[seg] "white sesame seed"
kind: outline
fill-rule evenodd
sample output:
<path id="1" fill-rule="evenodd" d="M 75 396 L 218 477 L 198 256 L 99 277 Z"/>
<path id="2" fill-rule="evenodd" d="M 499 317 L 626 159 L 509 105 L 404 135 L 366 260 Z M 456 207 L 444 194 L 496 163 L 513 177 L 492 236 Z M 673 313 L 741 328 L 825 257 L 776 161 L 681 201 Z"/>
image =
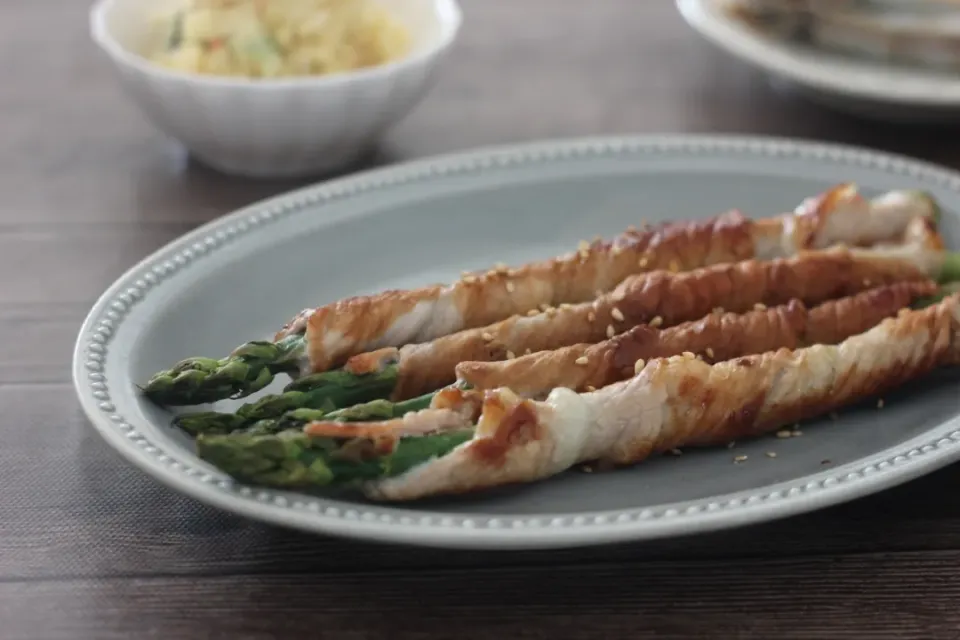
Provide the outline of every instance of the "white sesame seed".
<path id="1" fill-rule="evenodd" d="M 660 316 L 656 316 L 648 323 L 652 327 L 658 327 L 662 325 L 663 323 L 663 318 Z"/>
<path id="2" fill-rule="evenodd" d="M 776 436 L 777 438 L 784 439 L 789 438 L 792 436 L 792 432 L 790 430 L 784 429 L 782 430 L 777 431 Z"/>
<path id="3" fill-rule="evenodd" d="M 646 363 L 643 359 L 640 359 L 635 362 L 634 368 L 635 374 L 639 374 L 643 369 L 644 368 Z"/>
<path id="4" fill-rule="evenodd" d="M 777 456 L 777 454 L 775 452 L 769 451 L 767 453 L 766 451 L 766 456 L 770 458 L 776 458 Z"/>
<path id="5" fill-rule="evenodd" d="M 802 431 L 798 429 L 794 429 L 791 433 L 791 437 L 799 437 L 803 435 Z"/>
<path id="6" fill-rule="evenodd" d="M 682 356 L 687 359 L 695 359 L 696 356 L 693 353 L 689 351 L 684 351 L 683 353 L 682 351 Z"/>
<path id="7" fill-rule="evenodd" d="M 646 257 L 641 257 L 638 264 L 640 268 L 646 268 L 649 263 L 649 259 Z"/>
<path id="8" fill-rule="evenodd" d="M 468 274 L 463 277 L 463 281 L 466 283 L 471 284 L 476 282 L 477 280 L 476 276 Z"/>
<path id="9" fill-rule="evenodd" d="M 507 292 L 511 293 L 515 292 L 516 288 L 516 286 L 513 282 L 509 281 L 505 283 L 505 285 Z"/>
<path id="10" fill-rule="evenodd" d="M 516 355 L 513 351 L 507 350 L 506 354 L 507 360 L 511 360 L 516 358 Z"/>
<path id="11" fill-rule="evenodd" d="M 592 385 L 587 385 L 586 387 L 586 391 L 589 392 L 594 392 L 596 391 L 596 387 Z"/>
<path id="12" fill-rule="evenodd" d="M 587 317 L 588 322 L 594 322 L 596 319 L 596 315 L 593 311 L 589 311 L 591 312 L 588 312 Z"/>
<path id="13" fill-rule="evenodd" d="M 620 322 L 624 321 L 624 314 L 618 308 L 614 307 L 611 312 L 611 316 L 617 321 Z"/>
<path id="14" fill-rule="evenodd" d="M 713 358 L 714 358 L 714 352 L 712 348 L 708 347 L 707 347 L 705 351 L 708 357 Z"/>
<path id="15" fill-rule="evenodd" d="M 745 461 L 749 458 L 748 457 L 747 455 L 739 455 L 734 457 L 734 463 L 740 463 Z"/>
<path id="16" fill-rule="evenodd" d="M 616 331 L 613 325 L 608 325 L 606 330 L 606 334 L 608 338 L 612 338 L 616 335 Z"/>
<path id="17" fill-rule="evenodd" d="M 758 311 L 762 311 L 767 309 L 766 305 L 764 305 L 764 304 L 759 302 L 754 305 L 754 309 Z"/>
<path id="18" fill-rule="evenodd" d="M 578 365 L 582 366 L 587 365 L 589 361 L 587 357 L 583 356 L 581 356 L 575 360 L 575 364 Z"/>
<path id="19" fill-rule="evenodd" d="M 526 348 L 524 352 L 525 355 L 529 355 L 532 354 L 532 350 L 530 348 Z"/>

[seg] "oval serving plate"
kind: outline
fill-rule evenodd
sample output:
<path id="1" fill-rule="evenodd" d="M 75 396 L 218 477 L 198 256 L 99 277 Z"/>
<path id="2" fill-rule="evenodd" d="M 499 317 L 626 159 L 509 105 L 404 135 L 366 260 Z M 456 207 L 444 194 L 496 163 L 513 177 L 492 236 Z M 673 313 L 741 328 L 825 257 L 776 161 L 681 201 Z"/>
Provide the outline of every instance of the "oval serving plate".
<path id="1" fill-rule="evenodd" d="M 951 247 L 960 247 L 960 174 L 906 159 L 852 148 L 774 139 L 711 136 L 588 139 L 484 150 L 411 163 L 329 182 L 250 206 L 200 228 L 153 254 L 120 278 L 93 307 L 80 332 L 74 356 L 74 381 L 83 407 L 96 429 L 127 459 L 175 489 L 207 503 L 249 517 L 311 531 L 374 540 L 463 548 L 558 547 L 647 539 L 719 529 L 783 517 L 856 498 L 911 479 L 960 459 L 960 399 L 953 374 L 943 372 L 886 397 L 886 408 L 861 407 L 803 426 L 803 436 L 786 439 L 768 437 L 738 444 L 735 453 L 749 459 L 736 465 L 729 449 L 707 449 L 654 459 L 625 470 L 594 475 L 573 471 L 541 483 L 469 497 L 399 505 L 374 504 L 342 495 L 315 496 L 243 486 L 195 457 L 189 440 L 169 426 L 171 414 L 140 398 L 134 385 L 183 356 L 223 354 L 251 337 L 267 337 L 299 309 L 354 294 L 456 279 L 462 270 L 485 268 L 497 262 L 518 263 L 566 252 L 582 238 L 613 235 L 643 221 L 706 218 L 736 206 L 752 216 L 770 215 L 792 208 L 804 198 L 840 181 L 855 181 L 868 196 L 892 188 L 927 188 L 944 208 L 943 232 Z"/>

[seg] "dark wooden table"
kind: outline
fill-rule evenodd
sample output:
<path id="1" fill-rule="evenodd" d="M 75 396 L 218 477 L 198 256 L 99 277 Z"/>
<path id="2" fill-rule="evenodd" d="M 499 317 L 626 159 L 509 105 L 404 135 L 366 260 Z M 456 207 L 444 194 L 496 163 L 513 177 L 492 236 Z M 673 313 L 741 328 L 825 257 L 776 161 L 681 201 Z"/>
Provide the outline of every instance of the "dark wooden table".
<path id="1" fill-rule="evenodd" d="M 232 180 L 189 162 L 179 148 L 156 133 L 120 93 L 106 65 L 87 41 L 85 3 L 65 0 L 4 0 L 0 5 L 0 274 L 0 425 L 0 638 L 110 639 L 115 638 L 493 638 L 497 636 L 603 638 L 960 638 L 960 467 L 950 468 L 896 490 L 816 514 L 718 535 L 648 544 L 548 553 L 464 553 L 367 545 L 300 534 L 233 517 L 174 494 L 123 461 L 99 439 L 80 412 L 69 379 L 69 358 L 79 323 L 98 294 L 135 261 L 175 237 L 232 209 L 296 185 Z M 378 161 L 389 162 L 484 144 L 573 135 L 659 131 L 772 133 L 853 142 L 911 154 L 960 168 L 957 131 L 906 129 L 859 122 L 777 96 L 754 73 L 703 44 L 685 27 L 667 0 L 465 0 L 466 25 L 455 53 L 429 98 L 385 140 Z"/>

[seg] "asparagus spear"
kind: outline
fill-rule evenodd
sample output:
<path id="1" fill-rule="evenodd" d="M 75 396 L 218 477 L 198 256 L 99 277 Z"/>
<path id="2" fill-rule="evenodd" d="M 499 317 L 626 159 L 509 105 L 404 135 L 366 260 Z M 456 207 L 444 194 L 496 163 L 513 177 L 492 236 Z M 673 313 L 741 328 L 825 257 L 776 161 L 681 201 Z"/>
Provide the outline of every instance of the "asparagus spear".
<path id="1" fill-rule="evenodd" d="M 359 456 L 348 453 L 355 448 L 352 443 L 366 444 L 357 439 L 312 438 L 296 428 L 274 434 L 244 433 L 224 435 L 199 435 L 196 442 L 199 456 L 239 480 L 281 488 L 321 487 L 335 484 L 340 485 L 398 475 L 423 462 L 446 454 L 473 437 L 474 431 L 469 429 L 400 438 L 390 452 L 381 455 Z"/>
<path id="2" fill-rule="evenodd" d="M 166 405 L 184 405 L 203 404 L 229 398 L 241 398 L 261 390 L 271 383 L 276 373 L 295 373 L 299 368 L 297 360 L 304 352 L 305 343 L 303 335 L 291 335 L 277 342 L 261 341 L 252 341 L 238 347 L 227 358 L 219 359 L 196 357 L 183 360 L 168 370 L 159 372 L 150 378 L 142 389 L 143 393 L 154 402 Z"/>
<path id="3" fill-rule="evenodd" d="M 433 393 L 397 403 L 382 399 L 378 399 L 336 410 L 331 405 L 327 408 L 296 408 L 275 416 L 256 419 L 250 419 L 238 414 L 210 412 L 200 412 L 183 415 L 174 420 L 174 425 L 195 436 L 203 434 L 213 435 L 240 432 L 251 434 L 265 434 L 276 433 L 288 429 L 301 427 L 307 423 L 321 419 L 329 421 L 356 422 L 378 421 L 401 417 L 407 413 L 428 408 L 435 394 Z"/>

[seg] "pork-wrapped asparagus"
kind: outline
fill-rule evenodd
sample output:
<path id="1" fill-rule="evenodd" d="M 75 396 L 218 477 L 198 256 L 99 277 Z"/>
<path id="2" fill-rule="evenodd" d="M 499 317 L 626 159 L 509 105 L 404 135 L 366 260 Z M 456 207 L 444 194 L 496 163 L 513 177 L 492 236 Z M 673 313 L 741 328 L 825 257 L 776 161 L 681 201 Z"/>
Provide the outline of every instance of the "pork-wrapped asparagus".
<path id="1" fill-rule="evenodd" d="M 742 314 L 710 314 L 703 319 L 662 330 L 643 325 L 598 345 L 578 345 L 538 353 L 499 363 L 462 363 L 458 368 L 460 381 L 475 389 L 489 389 L 505 386 L 526 397 L 543 397 L 556 387 L 564 386 L 577 390 L 591 390 L 632 376 L 636 360 L 694 352 L 708 361 L 718 361 L 780 348 L 791 348 L 814 343 L 833 344 L 865 330 L 918 300 L 925 300 L 939 290 L 932 281 L 914 281 L 873 288 L 856 295 L 829 301 L 809 309 L 797 298 L 781 306 L 758 309 Z M 339 410 L 304 407 L 305 398 L 299 393 L 278 395 L 263 402 L 247 404 L 235 413 L 199 412 L 180 415 L 173 424 L 193 435 L 223 433 L 245 430 L 257 433 L 274 433 L 318 420 L 371 421 L 395 418 L 430 406 L 434 393 L 399 402 L 378 399 Z"/>
<path id="2" fill-rule="evenodd" d="M 897 386 L 936 367 L 960 363 L 960 295 L 952 295 L 921 311 L 902 310 L 898 315 L 837 345 L 816 345 L 796 350 L 783 349 L 711 364 L 689 355 L 638 362 L 636 376 L 584 395 L 559 387 L 543 402 L 521 398 L 506 388 L 484 392 L 477 412 L 476 394 L 458 407 L 424 410 L 394 421 L 352 424 L 317 422 L 300 429 L 267 436 L 202 436 L 197 439 L 199 455 L 237 478 L 262 484 L 287 487 L 320 486 L 339 483 L 356 483 L 369 498 L 399 502 L 443 494 L 460 494 L 508 484 L 536 482 L 588 461 L 624 466 L 676 447 L 714 445 L 759 434 L 829 412 Z"/>
<path id="3" fill-rule="evenodd" d="M 685 271 L 693 268 L 754 258 L 763 260 L 793 255 L 804 249 L 819 249 L 838 244 L 862 246 L 899 240 L 910 221 L 916 218 L 936 219 L 938 206 L 928 194 L 915 191 L 892 191 L 869 201 L 861 197 L 854 185 L 844 184 L 803 202 L 793 213 L 752 221 L 735 211 L 704 222 L 668 224 L 644 230 L 629 230 L 611 242 L 594 242 L 567 256 L 514 268 L 496 268 L 484 274 L 468 275 L 452 285 L 437 285 L 409 291 L 388 291 L 374 296 L 354 297 L 301 313 L 270 341 L 255 341 L 241 346 L 225 359 L 190 358 L 152 377 L 144 387 L 145 394 L 163 405 L 201 404 L 231 397 L 242 397 L 266 387 L 277 373 L 301 374 L 326 371 L 367 350 L 426 342 L 467 329 L 480 327 L 545 306 L 583 303 L 618 286 L 627 277 L 653 270 Z"/>
<path id="4" fill-rule="evenodd" d="M 832 344 L 867 330 L 916 300 L 933 294 L 937 287 L 933 283 L 920 281 L 874 288 L 853 296 L 832 300 L 810 309 L 796 298 L 784 305 L 758 309 L 742 314 L 726 312 L 711 313 L 698 320 L 663 329 L 644 325 L 639 325 L 608 340 L 595 344 L 581 344 L 529 354 L 512 360 L 495 362 L 464 362 L 457 366 L 457 379 L 472 388 L 484 390 L 505 387 L 524 397 L 540 398 L 559 386 L 579 391 L 594 390 L 634 376 L 635 362 L 690 353 L 710 363 L 783 348 L 794 349 L 815 344 Z"/>
<path id="5" fill-rule="evenodd" d="M 918 244 L 871 250 L 850 250 L 842 248 L 804 252 L 793 258 L 717 265 L 688 272 L 656 272 L 628 278 L 620 287 L 590 303 L 563 306 L 532 315 L 515 317 L 482 329 L 471 329 L 424 344 L 385 349 L 353 357 L 343 369 L 309 375 L 294 382 L 281 394 L 269 396 L 239 408 L 238 414 L 249 420 L 271 418 L 298 407 L 320 409 L 346 406 L 344 398 L 350 397 L 350 404 L 379 397 L 405 401 L 455 382 L 458 363 L 504 360 L 526 351 L 537 352 L 574 344 L 598 342 L 642 323 L 669 326 L 703 317 L 719 306 L 736 313 L 748 311 L 758 304 L 777 305 L 796 299 L 805 304 L 815 304 L 893 282 L 926 280 L 930 276 L 960 277 L 960 258 Z M 208 419 L 212 422 L 235 421 L 210 412 L 178 419 L 192 422 L 191 430 L 203 430 L 198 423 Z M 943 269 L 950 262 L 956 269 Z"/>

